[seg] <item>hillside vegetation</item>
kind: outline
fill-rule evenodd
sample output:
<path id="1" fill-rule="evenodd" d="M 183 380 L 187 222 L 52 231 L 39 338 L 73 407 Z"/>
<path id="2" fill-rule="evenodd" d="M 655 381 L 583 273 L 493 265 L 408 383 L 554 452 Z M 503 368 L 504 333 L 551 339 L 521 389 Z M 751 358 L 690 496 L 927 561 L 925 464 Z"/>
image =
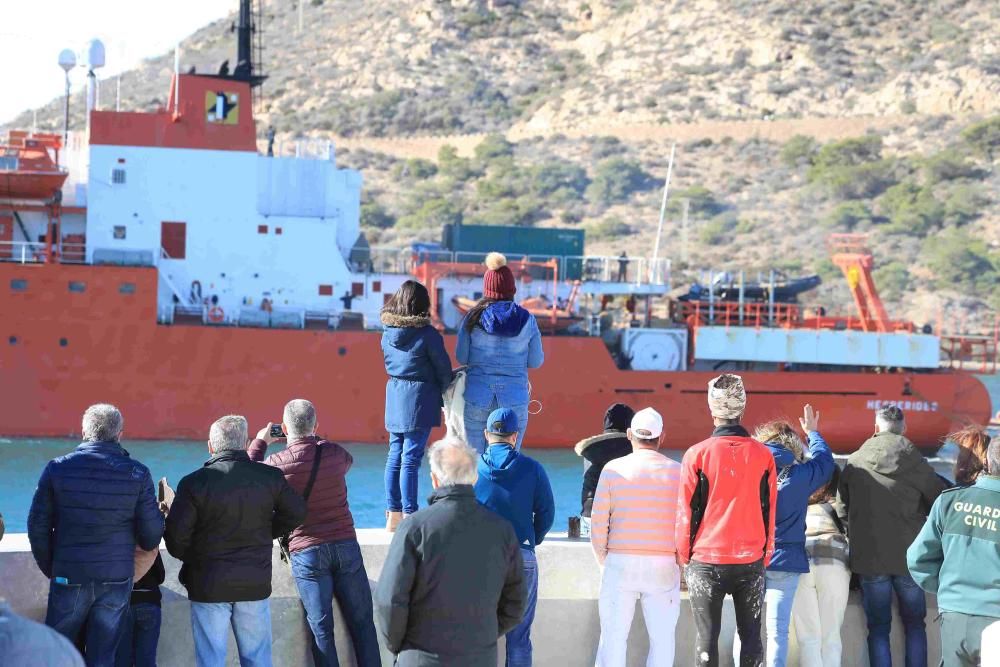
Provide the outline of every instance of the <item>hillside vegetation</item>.
<path id="1" fill-rule="evenodd" d="M 1000 117 L 994 116 L 1000 93 L 1000 5 L 992 0 L 702 0 L 653 3 L 567 0 L 413 0 L 409 2 L 318 0 L 268 0 L 263 24 L 267 80 L 258 103 L 259 126 L 273 125 L 283 137 L 350 137 L 352 149 L 339 151 L 341 163 L 363 170 L 366 181 L 363 224 L 374 245 L 438 238 L 444 222 L 585 227 L 590 252 L 649 254 L 656 223 L 671 134 L 652 131 L 684 122 L 674 177 L 665 248 L 679 270 L 702 268 L 820 272 L 828 281 L 816 298 L 847 305 L 847 294 L 826 253 L 825 237 L 836 230 L 870 232 L 878 261 L 877 276 L 894 315 L 932 322 L 945 307 L 985 317 L 989 306 L 1000 306 L 996 288 L 1000 279 Z M 164 104 L 174 57 L 165 53 L 122 77 L 123 107 L 148 110 Z M 182 67 L 212 73 L 236 51 L 229 18 L 207 26 L 182 43 Z M 364 138 L 481 133 L 472 151 L 444 148 L 422 158 L 364 150 Z M 812 133 L 809 120 L 883 116 L 868 133 Z M 761 120 L 803 119 L 795 135 L 759 137 Z M 37 111 L 41 127 L 58 127 L 61 107 L 58 100 Z M 689 233 L 686 248 L 679 233 L 681 201 L 689 201 Z M 722 133 L 715 129 L 724 120 L 755 121 Z M 74 101 L 74 124 L 81 125 L 82 102 Z M 30 111 L 12 125 L 30 125 Z"/>

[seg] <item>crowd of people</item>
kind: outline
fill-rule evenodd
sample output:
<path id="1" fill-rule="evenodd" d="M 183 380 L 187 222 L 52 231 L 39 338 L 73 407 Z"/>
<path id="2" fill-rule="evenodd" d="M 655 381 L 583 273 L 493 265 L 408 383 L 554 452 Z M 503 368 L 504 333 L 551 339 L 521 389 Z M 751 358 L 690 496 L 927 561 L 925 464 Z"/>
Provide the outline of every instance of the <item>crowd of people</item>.
<path id="1" fill-rule="evenodd" d="M 44 467 L 27 519 L 32 555 L 50 583 L 45 627 L 17 616 L 0 600 L 0 665 L 155 666 L 165 568 L 158 549 L 161 539 L 181 567 L 177 579 L 187 592 L 197 666 L 224 666 L 231 627 L 242 666 L 272 665 L 272 543 L 276 539 L 302 599 L 315 665 L 338 665 L 333 601 L 338 603 L 358 666 L 381 665 L 380 643 L 401 667 L 494 667 L 500 637 L 505 637 L 507 666 L 532 665 L 532 627 L 538 603 L 539 567 L 535 552 L 554 525 L 553 490 L 543 466 L 520 450 L 530 415 L 528 371 L 544 362 L 536 321 L 514 301 L 514 278 L 501 256 L 490 256 L 482 300 L 468 313 L 460 330 L 457 357 L 464 366 L 462 401 L 447 407 L 442 397 L 456 381 L 441 335 L 430 324 L 428 291 L 415 281 L 406 281 L 383 309 L 388 457 L 385 470 L 386 526 L 393 539 L 373 592 L 348 503 L 347 476 L 354 459 L 341 445 L 319 437 L 316 407 L 304 398 L 287 402 L 280 425 L 266 424 L 251 439 L 244 416 L 225 415 L 209 427 L 207 462 L 172 488 L 161 479 L 157 495 L 150 471 L 121 446 L 125 418 L 112 404 L 94 404 L 83 414 L 83 444 Z M 576 445 L 586 462 L 581 501 L 600 575 L 598 667 L 622 667 L 637 603 L 642 609 L 649 637 L 648 667 L 674 665 L 683 581 L 688 591 L 695 649 L 681 664 L 718 666 L 724 599 L 732 596 L 738 634 L 733 658 L 739 667 L 785 666 L 793 628 L 804 667 L 842 665 L 841 627 L 853 582 L 860 588 L 867 623 L 869 663 L 874 667 L 893 665 L 889 640 L 894 596 L 904 625 L 906 667 L 927 666 L 926 591 L 939 596 L 943 665 L 979 665 L 981 635 L 1000 615 L 993 573 L 1000 570 L 1000 444 L 973 426 L 950 436 L 960 447 L 955 487 L 938 475 L 905 435 L 905 415 L 894 406 L 875 413 L 875 433 L 839 469 L 820 431 L 820 415 L 806 404 L 797 428 L 784 420 L 746 425 L 747 391 L 739 375 L 723 374 L 709 382 L 706 396 L 713 429 L 677 462 L 660 452 L 670 416 L 617 403 L 606 411 L 603 432 Z M 426 508 L 418 509 L 419 468 L 427 450 L 432 491 Z M 449 436 L 427 448 L 430 431 L 441 422 L 445 406 Z M 285 449 L 267 455 L 276 440 L 285 440 Z"/>

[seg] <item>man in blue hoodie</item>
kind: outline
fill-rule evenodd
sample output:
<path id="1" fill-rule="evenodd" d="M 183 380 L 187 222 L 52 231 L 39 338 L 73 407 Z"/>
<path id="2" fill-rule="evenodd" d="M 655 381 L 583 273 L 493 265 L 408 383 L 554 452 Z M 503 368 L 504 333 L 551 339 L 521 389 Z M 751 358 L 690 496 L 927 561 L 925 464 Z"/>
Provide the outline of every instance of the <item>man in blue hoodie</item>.
<path id="1" fill-rule="evenodd" d="M 486 422 L 485 437 L 488 445 L 478 462 L 478 479 L 475 485 L 475 496 L 480 503 L 508 520 L 513 526 L 520 544 L 523 561 L 527 599 L 526 609 L 521 623 L 506 635 L 506 667 L 530 666 L 532 662 L 531 626 L 534 618 L 538 591 L 538 571 L 534 547 L 542 542 L 553 524 L 555 512 L 553 493 L 548 477 L 542 465 L 516 449 L 520 427 L 516 413 L 508 408 L 500 408 L 491 412 Z"/>

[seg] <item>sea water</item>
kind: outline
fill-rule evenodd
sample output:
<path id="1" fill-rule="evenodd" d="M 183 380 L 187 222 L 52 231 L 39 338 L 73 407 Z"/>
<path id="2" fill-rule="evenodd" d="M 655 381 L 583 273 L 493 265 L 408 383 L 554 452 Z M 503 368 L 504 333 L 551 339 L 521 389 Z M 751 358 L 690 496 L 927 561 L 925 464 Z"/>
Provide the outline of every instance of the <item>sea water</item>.
<path id="1" fill-rule="evenodd" d="M 32 497 L 40 474 L 48 461 L 71 451 L 78 445 L 78 441 L 59 439 L 0 438 L 0 509 L 9 533 L 26 532 L 27 517 Z M 350 444 L 345 446 L 355 459 L 347 478 L 350 506 L 357 528 L 371 528 L 385 526 L 384 466 L 388 449 L 387 445 Z M 202 466 L 209 456 L 205 442 L 177 441 L 140 441 L 127 439 L 123 444 L 131 456 L 149 467 L 154 482 L 165 476 L 174 488 L 182 477 Z M 571 449 L 525 449 L 525 453 L 541 462 L 549 475 L 556 501 L 556 521 L 553 530 L 565 531 L 568 516 L 579 514 L 583 468 L 582 461 Z M 421 468 L 419 492 L 420 505 L 424 507 L 431 488 L 426 458 Z M 283 450 L 283 445 L 276 443 L 268 448 L 268 454 Z"/>
<path id="2" fill-rule="evenodd" d="M 0 438 L 0 513 L 4 518 L 7 532 L 26 532 L 27 517 L 32 497 L 40 474 L 48 461 L 73 450 L 79 443 L 73 440 L 57 439 Z M 384 526 L 385 497 L 383 476 L 387 445 L 351 444 L 345 446 L 355 460 L 347 479 L 350 506 L 357 528 L 371 528 Z M 199 468 L 209 458 L 206 442 L 178 441 L 146 441 L 126 440 L 124 445 L 132 457 L 147 465 L 155 481 L 165 476 L 174 488 L 183 476 Z M 542 463 L 548 474 L 555 495 L 556 517 L 553 530 L 566 531 L 568 517 L 579 514 L 583 468 L 582 460 L 571 448 L 561 449 L 524 449 L 525 453 Z M 931 461 L 937 471 L 950 479 L 955 447 L 949 444 Z M 419 494 L 420 505 L 424 506 L 431 489 L 426 458 L 421 468 Z M 673 450 L 663 452 L 677 461 L 681 461 L 682 451 Z M 269 447 L 268 453 L 282 451 L 283 445 L 276 443 Z"/>

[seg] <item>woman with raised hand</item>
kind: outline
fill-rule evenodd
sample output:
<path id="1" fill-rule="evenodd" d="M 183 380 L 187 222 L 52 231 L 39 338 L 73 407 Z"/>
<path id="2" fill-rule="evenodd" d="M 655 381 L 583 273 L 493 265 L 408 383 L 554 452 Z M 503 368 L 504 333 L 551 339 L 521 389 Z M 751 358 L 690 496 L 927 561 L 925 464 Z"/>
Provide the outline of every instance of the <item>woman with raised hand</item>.
<path id="1" fill-rule="evenodd" d="M 385 417 L 385 427 L 389 434 L 389 450 L 385 473 L 387 530 L 393 532 L 404 517 L 416 512 L 418 508 L 418 480 L 419 470 L 431 429 L 441 424 L 442 394 L 452 380 L 451 362 L 440 333 L 431 325 L 429 296 L 426 288 L 416 280 L 406 280 L 381 310 L 381 321 L 385 328 L 381 342 L 387 375 Z"/>
<path id="2" fill-rule="evenodd" d="M 533 315 L 513 301 L 516 290 L 515 278 L 503 254 L 492 252 L 487 255 L 482 297 L 466 315 L 459 328 L 456 355 L 460 364 L 467 365 L 464 414 L 467 443 L 482 454 L 486 447 L 484 432 L 489 412 L 498 407 L 511 408 L 516 414 L 521 427 L 515 447 L 521 447 L 527 427 L 530 396 L 528 369 L 540 367 L 544 360 L 540 331 Z"/>
<path id="3" fill-rule="evenodd" d="M 808 439 L 808 459 L 802 440 L 790 423 L 783 421 L 772 421 L 759 426 L 753 437 L 766 445 L 775 459 L 778 487 L 775 521 L 775 550 L 765 574 L 766 638 L 767 667 L 784 667 L 787 661 L 789 628 L 793 604 L 801 574 L 809 572 L 809 559 L 806 549 L 806 516 L 810 496 L 828 483 L 836 465 L 830 449 L 818 431 L 819 413 L 814 411 L 811 405 L 806 405 L 800 424 Z M 738 655 L 738 637 L 734 654 Z"/>

